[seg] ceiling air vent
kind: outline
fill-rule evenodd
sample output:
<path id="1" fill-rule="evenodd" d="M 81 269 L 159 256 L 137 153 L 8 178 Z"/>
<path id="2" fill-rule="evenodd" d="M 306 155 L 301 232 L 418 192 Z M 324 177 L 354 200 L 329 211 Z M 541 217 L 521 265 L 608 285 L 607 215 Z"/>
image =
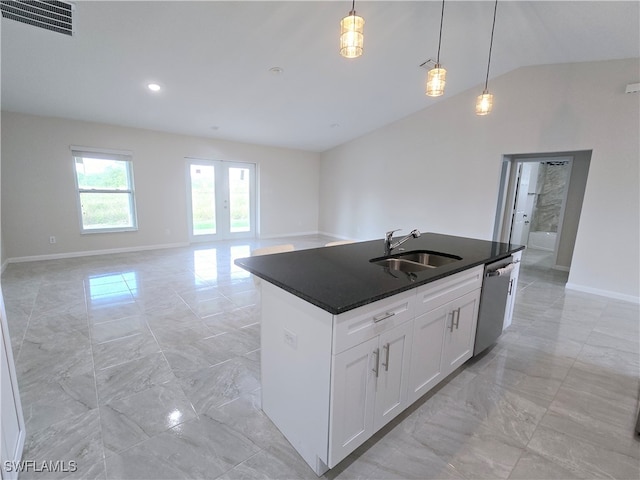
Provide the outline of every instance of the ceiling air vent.
<path id="1" fill-rule="evenodd" d="M 13 1 L 2 0 L 0 3 L 2 17 L 71 36 L 73 35 L 73 15 L 74 5 L 66 2 L 51 0 L 53 1 L 37 0 Z"/>

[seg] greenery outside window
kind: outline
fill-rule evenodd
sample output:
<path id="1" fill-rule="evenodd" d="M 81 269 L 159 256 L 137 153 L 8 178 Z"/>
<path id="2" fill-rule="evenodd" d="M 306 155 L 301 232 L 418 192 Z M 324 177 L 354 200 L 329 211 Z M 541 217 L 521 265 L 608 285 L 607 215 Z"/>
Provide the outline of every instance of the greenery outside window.
<path id="1" fill-rule="evenodd" d="M 132 162 L 131 152 L 120 152 L 86 149 L 72 149 L 74 161 L 81 229 L 82 233 L 133 231 L 137 230 Z"/>

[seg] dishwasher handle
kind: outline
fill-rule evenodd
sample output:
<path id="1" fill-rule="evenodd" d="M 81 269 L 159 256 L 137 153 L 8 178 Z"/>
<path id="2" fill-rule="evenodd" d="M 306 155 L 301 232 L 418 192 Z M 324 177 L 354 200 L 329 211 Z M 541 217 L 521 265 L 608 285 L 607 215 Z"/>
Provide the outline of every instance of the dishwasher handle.
<path id="1" fill-rule="evenodd" d="M 486 272 L 486 276 L 490 277 L 499 276 L 505 276 L 510 275 L 513 270 L 515 267 L 517 262 L 512 262 L 507 265 L 492 271 L 488 271 Z"/>

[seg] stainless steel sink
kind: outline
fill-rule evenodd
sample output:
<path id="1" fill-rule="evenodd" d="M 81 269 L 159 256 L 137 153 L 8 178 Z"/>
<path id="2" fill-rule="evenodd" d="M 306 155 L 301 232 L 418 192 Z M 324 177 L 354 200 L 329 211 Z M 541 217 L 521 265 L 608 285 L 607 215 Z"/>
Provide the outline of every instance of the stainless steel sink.
<path id="1" fill-rule="evenodd" d="M 405 272 L 417 272 L 430 269 L 436 267 L 433 267 L 406 260 L 394 258 L 390 258 L 372 262 L 378 265 L 394 270 Z"/>
<path id="2" fill-rule="evenodd" d="M 394 270 L 405 272 L 417 272 L 437 268 L 463 259 L 458 256 L 428 251 L 410 251 L 392 255 L 387 257 L 372 258 L 369 262 Z"/>

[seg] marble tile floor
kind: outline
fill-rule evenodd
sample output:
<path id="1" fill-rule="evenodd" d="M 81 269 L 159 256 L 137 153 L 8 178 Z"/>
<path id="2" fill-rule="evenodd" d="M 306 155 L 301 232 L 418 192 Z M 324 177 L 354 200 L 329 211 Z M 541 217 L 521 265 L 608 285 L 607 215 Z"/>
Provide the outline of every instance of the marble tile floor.
<path id="1" fill-rule="evenodd" d="M 236 478 L 312 479 L 317 478 L 260 409 L 259 295 L 249 274 L 233 265 L 234 258 L 246 256 L 256 247 L 291 242 L 298 248 L 321 246 L 331 237 L 312 236 L 243 242 L 224 242 L 183 248 L 11 264 L 1 278 L 27 431 L 23 460 L 75 460 L 79 469 L 68 478 L 129 479 Z M 640 477 L 640 444 L 632 432 L 638 410 L 639 378 L 639 307 L 635 304 L 563 289 L 568 274 L 549 269 L 549 254 L 529 250 L 524 255 L 513 324 L 490 351 L 470 361 L 324 476 L 330 479 L 425 479 L 432 478 L 491 479 L 605 478 L 636 479 Z M 43 473 L 24 472 L 20 479 L 44 478 Z M 66 474 L 50 474 L 46 478 L 64 478 Z"/>

